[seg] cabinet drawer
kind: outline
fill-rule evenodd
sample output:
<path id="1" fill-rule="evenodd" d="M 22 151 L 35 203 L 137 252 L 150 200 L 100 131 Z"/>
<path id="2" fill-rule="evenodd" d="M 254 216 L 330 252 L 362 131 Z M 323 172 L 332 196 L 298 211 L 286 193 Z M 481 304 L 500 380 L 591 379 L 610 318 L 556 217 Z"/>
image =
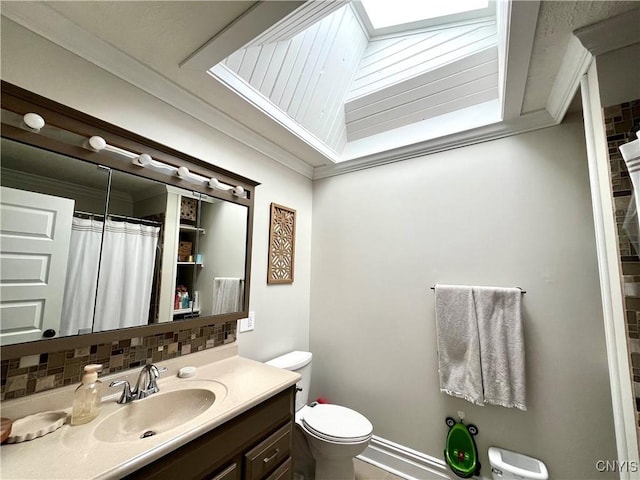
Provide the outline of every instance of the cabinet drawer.
<path id="1" fill-rule="evenodd" d="M 237 464 L 233 463 L 226 468 L 222 471 L 213 476 L 210 480 L 237 480 L 239 477 L 239 469 Z"/>
<path id="2" fill-rule="evenodd" d="M 290 456 L 278 469 L 268 476 L 266 480 L 292 480 L 293 478 L 292 460 Z"/>
<path id="3" fill-rule="evenodd" d="M 245 454 L 244 459 L 245 469 L 246 475 L 245 480 L 257 480 L 263 478 L 272 471 L 286 458 L 289 456 L 290 452 L 292 438 L 291 431 L 291 423 L 287 423 L 256 446 Z"/>

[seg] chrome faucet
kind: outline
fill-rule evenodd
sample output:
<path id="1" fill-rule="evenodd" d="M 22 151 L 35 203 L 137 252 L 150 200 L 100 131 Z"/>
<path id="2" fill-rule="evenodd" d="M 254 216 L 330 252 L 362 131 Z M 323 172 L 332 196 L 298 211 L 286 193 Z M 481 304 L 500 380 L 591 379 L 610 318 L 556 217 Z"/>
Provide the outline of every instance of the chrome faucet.
<path id="1" fill-rule="evenodd" d="M 129 381 L 125 380 L 112 381 L 109 386 L 112 387 L 124 385 L 123 391 L 121 396 L 117 403 L 121 404 L 125 404 L 135 400 L 145 398 L 150 395 L 159 391 L 159 388 L 157 382 L 160 373 L 168 370 L 164 367 L 159 368 L 153 364 L 148 364 L 143 367 L 138 377 L 135 387 L 132 390 Z"/>
<path id="2" fill-rule="evenodd" d="M 167 368 L 159 368 L 153 364 L 148 364 L 143 367 L 140 373 L 134 390 L 137 392 L 137 398 L 140 399 L 145 398 L 150 395 L 159 391 L 157 381 L 159 377 L 159 373 L 167 370 Z"/>

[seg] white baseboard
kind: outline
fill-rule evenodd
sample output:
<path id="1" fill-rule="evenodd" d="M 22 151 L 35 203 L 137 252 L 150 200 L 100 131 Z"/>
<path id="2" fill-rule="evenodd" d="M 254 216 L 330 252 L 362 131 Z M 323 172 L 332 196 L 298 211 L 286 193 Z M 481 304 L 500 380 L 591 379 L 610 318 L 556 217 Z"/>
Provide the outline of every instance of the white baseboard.
<path id="1" fill-rule="evenodd" d="M 443 460 L 409 448 L 374 435 L 365 451 L 357 458 L 393 474 L 408 480 L 437 480 L 441 479 L 454 480 L 458 478 L 449 469 Z M 487 480 L 486 477 L 480 477 L 481 480 Z"/>

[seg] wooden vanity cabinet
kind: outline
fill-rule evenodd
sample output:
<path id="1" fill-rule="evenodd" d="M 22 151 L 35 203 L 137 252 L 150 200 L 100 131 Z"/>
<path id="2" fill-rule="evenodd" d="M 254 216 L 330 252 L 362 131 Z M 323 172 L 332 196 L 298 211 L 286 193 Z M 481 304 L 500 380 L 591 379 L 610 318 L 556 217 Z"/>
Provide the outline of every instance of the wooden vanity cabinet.
<path id="1" fill-rule="evenodd" d="M 295 386 L 274 396 L 244 413 L 135 472 L 124 478 L 128 480 L 269 480 L 292 480 L 293 474 L 291 457 L 295 406 Z"/>

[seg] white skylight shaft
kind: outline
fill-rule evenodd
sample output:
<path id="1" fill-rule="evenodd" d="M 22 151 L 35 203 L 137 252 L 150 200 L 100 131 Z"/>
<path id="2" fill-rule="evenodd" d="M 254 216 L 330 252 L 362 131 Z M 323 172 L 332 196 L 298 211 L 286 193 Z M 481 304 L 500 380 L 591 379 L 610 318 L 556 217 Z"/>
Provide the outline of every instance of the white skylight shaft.
<path id="1" fill-rule="evenodd" d="M 378 29 L 451 15 L 487 8 L 490 0 L 392 0 L 360 0 L 374 29 Z"/>

